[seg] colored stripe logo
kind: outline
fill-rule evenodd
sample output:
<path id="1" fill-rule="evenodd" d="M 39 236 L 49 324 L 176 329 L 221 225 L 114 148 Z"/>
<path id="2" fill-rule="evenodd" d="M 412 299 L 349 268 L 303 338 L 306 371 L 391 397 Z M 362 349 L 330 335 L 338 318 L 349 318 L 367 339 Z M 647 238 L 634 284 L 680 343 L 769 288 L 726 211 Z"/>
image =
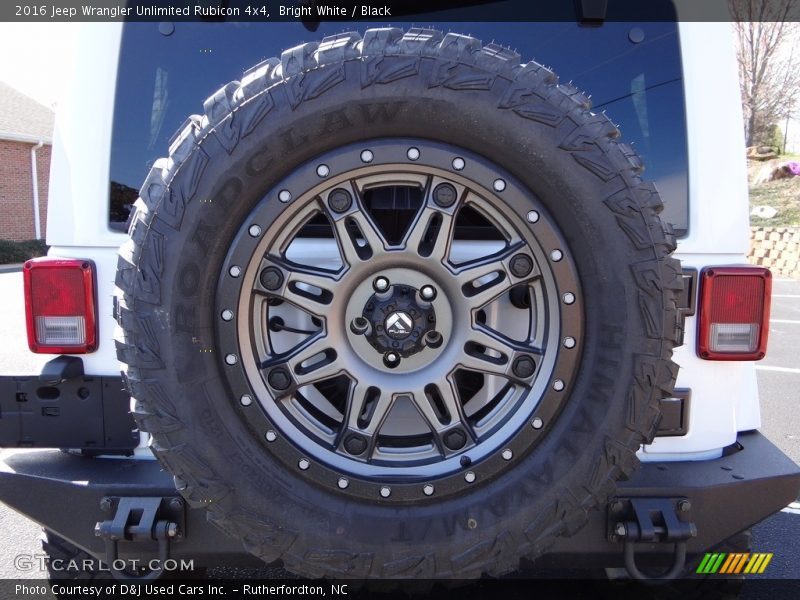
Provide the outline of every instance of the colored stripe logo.
<path id="1" fill-rule="evenodd" d="M 701 574 L 760 574 L 764 572 L 773 557 L 773 553 L 706 553 L 703 559 L 697 568 L 696 573 Z"/>

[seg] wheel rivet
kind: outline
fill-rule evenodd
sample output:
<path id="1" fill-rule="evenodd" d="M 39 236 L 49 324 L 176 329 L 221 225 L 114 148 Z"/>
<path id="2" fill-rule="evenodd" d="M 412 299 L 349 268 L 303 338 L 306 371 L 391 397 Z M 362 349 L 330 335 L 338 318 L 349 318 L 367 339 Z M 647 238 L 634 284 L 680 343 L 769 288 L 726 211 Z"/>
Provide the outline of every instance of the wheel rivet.
<path id="1" fill-rule="evenodd" d="M 563 295 L 563 299 L 564 303 L 570 305 L 574 303 L 575 301 L 575 296 L 572 292 L 568 292 Z"/>
<path id="2" fill-rule="evenodd" d="M 384 486 L 380 488 L 380 493 L 381 497 L 386 498 L 388 498 L 391 494 L 391 488 L 387 486 Z"/>
<path id="3" fill-rule="evenodd" d="M 238 359 L 236 355 L 234 354 L 227 354 L 225 358 L 225 362 L 229 365 L 233 365 L 237 363 Z"/>
<path id="4" fill-rule="evenodd" d="M 517 254 L 510 260 L 510 269 L 513 275 L 518 278 L 523 278 L 530 274 L 533 269 L 533 262 L 531 258 L 525 254 Z"/>
<path id="5" fill-rule="evenodd" d="M 433 494 L 435 490 L 433 485 L 431 484 L 426 484 L 423 488 L 423 493 L 428 496 L 434 495 Z"/>
<path id="6" fill-rule="evenodd" d="M 531 421 L 531 426 L 535 429 L 541 429 L 543 426 L 543 421 L 540 417 L 536 417 Z"/>
<path id="7" fill-rule="evenodd" d="M 553 383 L 553 389 L 556 391 L 561 391 L 565 388 L 565 384 L 562 380 L 558 379 L 556 379 Z"/>
<path id="8" fill-rule="evenodd" d="M 464 478 L 467 483 L 472 483 L 476 480 L 476 476 L 474 472 L 470 471 L 469 470 L 466 474 L 465 472 Z"/>
<path id="9" fill-rule="evenodd" d="M 330 173 L 330 169 L 327 165 L 323 164 L 321 164 L 317 167 L 316 171 L 318 176 L 322 178 L 327 177 Z"/>
<path id="10" fill-rule="evenodd" d="M 233 311 L 229 309 L 224 309 L 221 314 L 221 318 L 225 321 L 229 321 L 232 320 L 234 315 Z"/>
<path id="11" fill-rule="evenodd" d="M 420 290 L 420 296 L 425 300 L 431 300 L 435 298 L 437 294 L 436 290 L 433 286 L 429 285 L 424 285 Z"/>
<path id="12" fill-rule="evenodd" d="M 239 277 L 241 274 L 241 267 L 240 267 L 236 265 L 232 265 L 229 270 L 229 274 L 233 277 Z"/>
<path id="13" fill-rule="evenodd" d="M 292 199 L 292 195 L 289 191 L 284 189 L 280 191 L 278 196 L 280 201 L 284 203 L 288 202 Z"/>
<path id="14" fill-rule="evenodd" d="M 563 343 L 564 347 L 570 349 L 574 348 L 576 344 L 576 342 L 575 338 L 569 336 L 564 338 Z"/>
<path id="15" fill-rule="evenodd" d="M 427 332 L 424 337 L 424 341 L 426 345 L 432 348 L 437 348 L 442 345 L 443 341 L 443 336 L 438 332 L 434 330 Z"/>
<path id="16" fill-rule="evenodd" d="M 434 189 L 432 195 L 434 202 L 439 206 L 445 208 L 452 206 L 457 201 L 457 192 L 455 187 L 452 184 L 444 182 L 437 185 Z"/>
<path id="17" fill-rule="evenodd" d="M 302 470 L 306 470 L 309 468 L 310 464 L 308 460 L 303 458 L 298 461 L 298 468 Z"/>
<path id="18" fill-rule="evenodd" d="M 249 227 L 248 231 L 250 236 L 255 238 L 260 236 L 262 232 L 262 230 L 260 226 L 254 224 Z"/>
<path id="19" fill-rule="evenodd" d="M 266 267 L 261 273 L 259 278 L 262 286 L 267 290 L 274 291 L 280 288 L 283 283 L 283 273 L 276 267 Z"/>
<path id="20" fill-rule="evenodd" d="M 453 168 L 458 171 L 463 170 L 465 167 L 465 163 L 464 159 L 460 157 L 457 157 L 453 159 L 452 164 Z"/>
<path id="21" fill-rule="evenodd" d="M 369 329 L 369 321 L 365 318 L 360 316 L 355 318 L 351 321 L 350 328 L 352 332 L 358 335 L 362 335 L 366 333 Z"/>
<path id="22" fill-rule="evenodd" d="M 250 395 L 246 394 L 242 395 L 240 399 L 240 403 L 244 406 L 248 406 L 252 404 L 252 398 Z"/>
<path id="23" fill-rule="evenodd" d="M 370 163 L 374 159 L 374 155 L 372 151 L 368 150 L 363 150 L 360 155 L 360 158 L 362 162 L 366 163 Z"/>
<path id="24" fill-rule="evenodd" d="M 527 218 L 528 222 L 533 223 L 537 222 L 538 221 L 540 216 L 538 212 L 533 210 L 532 210 L 527 213 Z"/>
<path id="25" fill-rule="evenodd" d="M 269 430 L 265 433 L 265 437 L 268 442 L 273 442 L 277 439 L 277 435 L 274 430 Z"/>
<path id="26" fill-rule="evenodd" d="M 418 148 L 414 147 L 410 147 L 407 152 L 407 156 L 410 160 L 414 161 L 418 160 L 420 156 L 420 152 Z"/>
<path id="27" fill-rule="evenodd" d="M 376 291 L 381 292 L 385 291 L 389 288 L 390 284 L 389 280 L 386 277 L 380 276 L 373 281 L 373 287 Z"/>
<path id="28" fill-rule="evenodd" d="M 506 188 L 506 184 L 505 180 L 501 179 L 496 179 L 493 183 L 493 187 L 495 191 L 500 192 L 504 191 Z"/>
<path id="29" fill-rule="evenodd" d="M 338 480 L 337 484 L 340 489 L 345 489 L 349 486 L 349 482 L 347 478 L 341 477 Z"/>
<path id="30" fill-rule="evenodd" d="M 563 253 L 558 249 L 553 249 L 550 254 L 551 258 L 554 262 L 556 262 L 560 261 L 563 257 Z"/>
<path id="31" fill-rule="evenodd" d="M 515 376 L 525 379 L 530 377 L 534 374 L 536 366 L 534 360 L 529 356 L 523 355 L 516 358 L 512 366 L 512 370 Z"/>
<path id="32" fill-rule="evenodd" d="M 501 455 L 504 460 L 508 461 L 512 459 L 513 457 L 513 452 L 509 449 L 504 449 Z"/>
<path id="33" fill-rule="evenodd" d="M 288 389 L 291 383 L 291 379 L 287 370 L 283 367 L 275 367 L 270 372 L 267 379 L 269 385 L 275 390 L 282 391 Z"/>
<path id="34" fill-rule="evenodd" d="M 348 190 L 341 188 L 337 188 L 330 192 L 328 199 L 328 203 L 332 210 L 337 213 L 342 213 L 350 209 L 352 202 L 352 196 Z"/>

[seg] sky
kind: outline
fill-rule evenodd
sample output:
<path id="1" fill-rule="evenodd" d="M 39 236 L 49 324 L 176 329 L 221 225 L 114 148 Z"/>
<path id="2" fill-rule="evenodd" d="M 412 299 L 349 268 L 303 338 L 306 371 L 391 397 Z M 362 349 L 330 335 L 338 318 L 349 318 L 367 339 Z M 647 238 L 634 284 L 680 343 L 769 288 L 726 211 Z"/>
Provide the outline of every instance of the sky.
<path id="1" fill-rule="evenodd" d="M 78 25 L 69 23 L 0 23 L 0 74 L 0 80 L 8 84 L 46 106 L 54 109 L 58 103 L 60 91 L 64 89 L 70 75 L 73 55 L 73 48 L 77 35 Z"/>

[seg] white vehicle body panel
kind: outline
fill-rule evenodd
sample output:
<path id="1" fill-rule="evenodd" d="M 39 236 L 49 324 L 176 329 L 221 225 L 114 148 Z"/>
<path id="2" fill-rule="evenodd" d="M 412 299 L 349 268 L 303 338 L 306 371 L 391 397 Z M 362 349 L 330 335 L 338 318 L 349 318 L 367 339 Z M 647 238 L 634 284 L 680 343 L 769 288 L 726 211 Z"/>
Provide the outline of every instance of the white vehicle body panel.
<path id="1" fill-rule="evenodd" d="M 108 183 L 115 87 L 122 24 L 84 24 L 79 40 L 72 85 L 57 117 L 53 148 L 47 240 L 53 256 L 89 258 L 97 265 L 100 345 L 97 352 L 82 356 L 87 375 L 117 375 L 119 370 L 113 339 L 112 299 L 117 260 L 116 252 L 127 236 L 108 227 Z M 744 264 L 748 241 L 748 210 L 743 132 L 736 65 L 731 31 L 728 23 L 680 23 L 679 30 L 681 40 L 689 152 L 690 233 L 680 241 L 676 255 L 686 268 L 702 269 L 706 265 Z M 696 317 L 687 318 L 685 345 L 676 350 L 675 359 L 681 366 L 676 387 L 692 390 L 689 430 L 686 436 L 658 438 L 638 454 L 642 460 L 701 460 L 718 457 L 723 448 L 735 442 L 737 431 L 756 429 L 761 424 L 754 364 L 749 362 L 715 362 L 698 359 L 696 352 Z M 198 110 L 203 99 L 198 97 Z"/>

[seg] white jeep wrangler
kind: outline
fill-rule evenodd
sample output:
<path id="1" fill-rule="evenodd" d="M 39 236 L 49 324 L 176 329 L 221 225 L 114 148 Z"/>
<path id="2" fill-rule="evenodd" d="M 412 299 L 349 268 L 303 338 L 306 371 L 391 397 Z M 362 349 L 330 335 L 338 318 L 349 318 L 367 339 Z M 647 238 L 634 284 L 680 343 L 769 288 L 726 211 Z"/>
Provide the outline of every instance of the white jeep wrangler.
<path id="1" fill-rule="evenodd" d="M 758 432 L 760 417 L 754 365 L 766 352 L 771 281 L 768 270 L 746 265 L 748 210 L 737 72 L 728 24 L 702 23 L 444 23 L 430 29 L 326 23 L 311 35 L 301 23 L 93 24 L 80 37 L 77 71 L 56 125 L 48 222 L 49 256 L 23 266 L 30 350 L 57 355 L 39 375 L 0 378 L 0 446 L 56 449 L 12 456 L 0 476 L 0 499 L 46 528 L 50 553 L 86 553 L 109 564 L 114 575 L 160 576 L 162 567 L 135 574 L 125 560 L 193 559 L 196 566 L 277 564 L 306 577 L 461 579 L 512 572 L 525 559 L 575 567 L 625 568 L 633 578 L 672 578 L 695 572 L 699 558 L 793 501 L 800 486 L 798 467 Z"/>

